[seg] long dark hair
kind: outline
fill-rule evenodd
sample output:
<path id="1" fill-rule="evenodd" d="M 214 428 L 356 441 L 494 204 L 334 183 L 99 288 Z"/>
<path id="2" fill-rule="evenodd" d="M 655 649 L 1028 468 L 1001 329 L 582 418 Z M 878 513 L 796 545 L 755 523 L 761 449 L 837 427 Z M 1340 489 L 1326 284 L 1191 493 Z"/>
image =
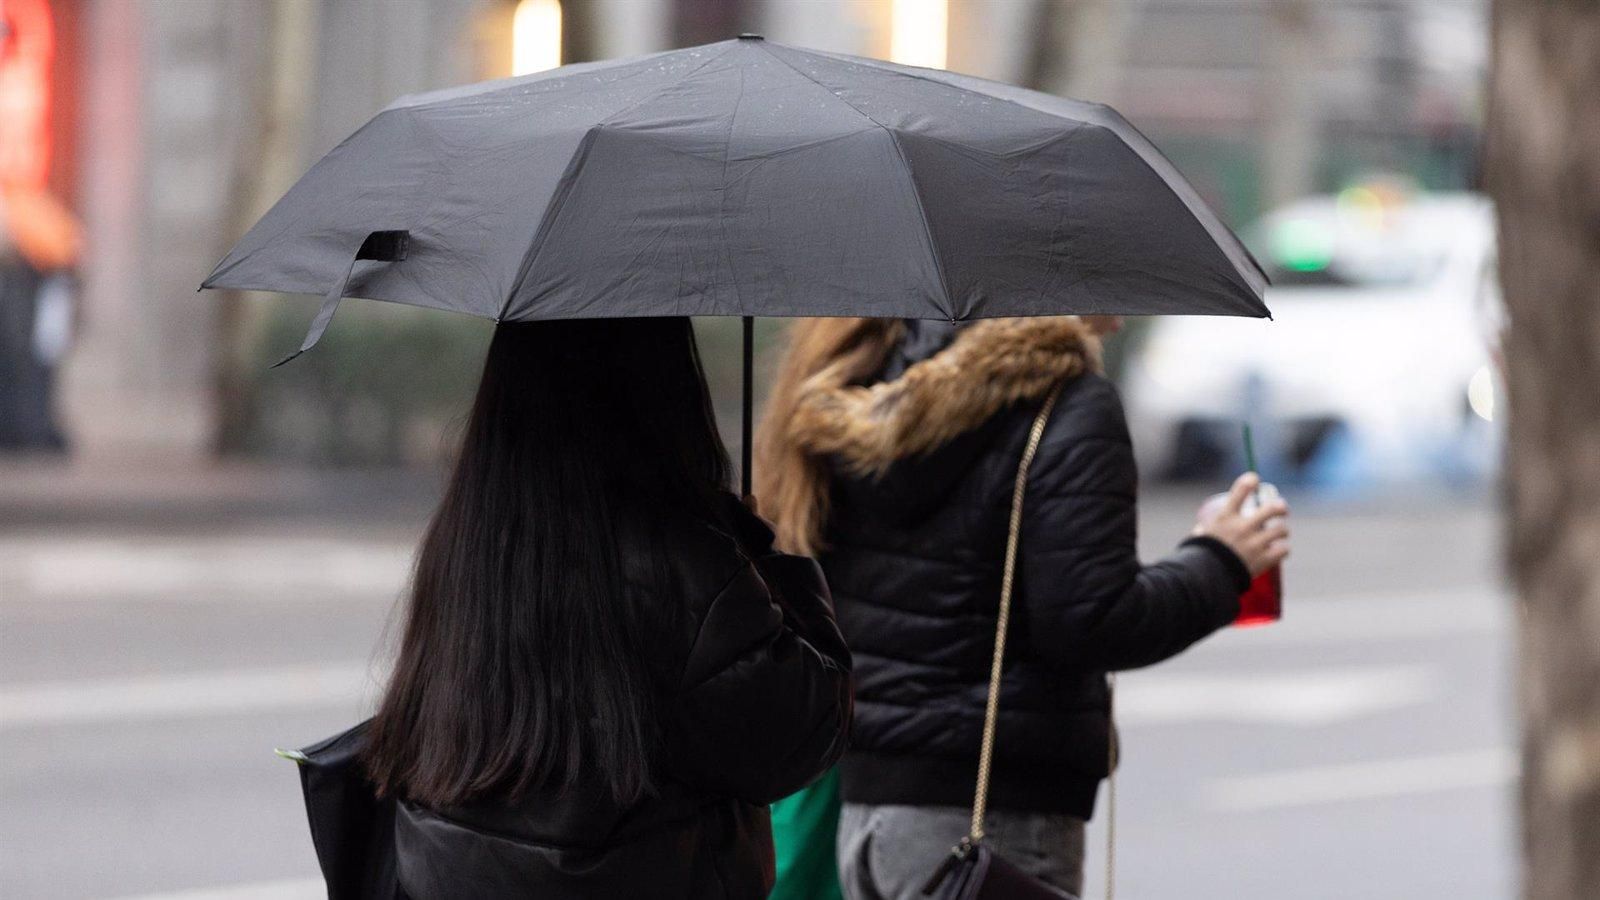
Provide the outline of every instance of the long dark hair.
<path id="1" fill-rule="evenodd" d="M 618 542 L 622 534 L 646 534 L 674 511 L 710 511 L 732 468 L 718 433 L 690 322 L 678 318 L 500 324 L 495 331 L 456 467 L 419 550 L 403 639 L 391 680 L 369 732 L 367 770 L 379 789 L 437 809 L 481 799 L 514 801 L 534 789 L 584 783 L 603 785 L 621 805 L 652 790 L 650 763 L 656 738 L 657 694 L 646 661 L 654 613 L 625 585 Z"/>

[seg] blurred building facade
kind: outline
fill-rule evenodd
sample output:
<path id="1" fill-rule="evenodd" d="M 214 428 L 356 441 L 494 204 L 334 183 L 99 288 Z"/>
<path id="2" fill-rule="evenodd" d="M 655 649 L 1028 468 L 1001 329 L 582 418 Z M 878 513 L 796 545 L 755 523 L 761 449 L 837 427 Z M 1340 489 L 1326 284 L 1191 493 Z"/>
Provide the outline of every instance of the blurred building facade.
<path id="1" fill-rule="evenodd" d="M 248 452 L 308 460 L 397 461 L 430 454 L 440 416 L 470 387 L 482 328 L 426 314 L 348 303 L 319 353 L 268 375 L 263 363 L 296 338 L 309 306 L 195 294 L 194 287 L 231 242 L 315 159 L 397 95 L 511 73 L 522 41 L 554 42 L 562 62 L 630 55 L 758 31 L 777 41 L 927 64 L 1112 103 L 1152 136 L 1235 224 L 1307 191 L 1331 189 L 1369 169 L 1399 172 L 1431 187 L 1460 187 L 1473 179 L 1486 13 L 1482 0 L 551 0 L 46 0 L 58 33 L 52 176 L 85 224 L 78 323 L 59 400 L 76 453 L 86 457 L 202 457 L 221 452 Z M 362 356 L 359 341 L 388 349 Z M 340 330 L 353 342 L 341 356 Z"/>

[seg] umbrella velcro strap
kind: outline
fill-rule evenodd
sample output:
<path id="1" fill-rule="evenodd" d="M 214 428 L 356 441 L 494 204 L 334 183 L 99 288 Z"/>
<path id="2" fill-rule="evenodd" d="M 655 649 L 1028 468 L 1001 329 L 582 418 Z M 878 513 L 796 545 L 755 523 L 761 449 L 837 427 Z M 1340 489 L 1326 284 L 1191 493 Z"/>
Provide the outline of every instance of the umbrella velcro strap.
<path id="1" fill-rule="evenodd" d="M 347 289 L 357 262 L 361 260 L 392 262 L 405 259 L 409 246 L 409 232 L 405 230 L 388 230 L 371 232 L 353 256 L 342 277 L 326 295 L 299 349 L 271 366 L 275 368 L 296 358 L 316 345 L 330 324 L 336 310 Z"/>

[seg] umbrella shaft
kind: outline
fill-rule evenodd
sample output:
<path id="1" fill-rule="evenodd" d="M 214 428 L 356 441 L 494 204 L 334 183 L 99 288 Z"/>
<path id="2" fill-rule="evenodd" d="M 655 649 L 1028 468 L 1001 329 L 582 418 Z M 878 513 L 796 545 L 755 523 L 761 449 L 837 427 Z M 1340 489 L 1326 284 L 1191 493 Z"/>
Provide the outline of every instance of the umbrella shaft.
<path id="1" fill-rule="evenodd" d="M 742 496 L 748 497 L 752 494 L 753 392 L 753 366 L 754 320 L 752 316 L 743 316 L 742 321 L 743 339 L 742 409 L 741 458 L 741 472 Z"/>

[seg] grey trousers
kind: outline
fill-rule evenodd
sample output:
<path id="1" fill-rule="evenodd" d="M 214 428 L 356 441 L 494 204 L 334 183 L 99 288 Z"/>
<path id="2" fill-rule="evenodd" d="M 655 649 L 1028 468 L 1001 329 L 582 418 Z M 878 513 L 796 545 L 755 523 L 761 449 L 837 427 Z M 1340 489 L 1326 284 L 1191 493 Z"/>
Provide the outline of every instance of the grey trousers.
<path id="1" fill-rule="evenodd" d="M 920 890 L 950 850 L 969 830 L 971 810 L 955 807 L 845 804 L 842 808 L 837 837 L 840 882 L 848 900 L 922 900 Z M 1082 891 L 1085 832 L 1085 822 L 1070 815 L 990 810 L 986 823 L 986 842 L 1005 859 L 1026 872 L 1076 896 Z"/>

